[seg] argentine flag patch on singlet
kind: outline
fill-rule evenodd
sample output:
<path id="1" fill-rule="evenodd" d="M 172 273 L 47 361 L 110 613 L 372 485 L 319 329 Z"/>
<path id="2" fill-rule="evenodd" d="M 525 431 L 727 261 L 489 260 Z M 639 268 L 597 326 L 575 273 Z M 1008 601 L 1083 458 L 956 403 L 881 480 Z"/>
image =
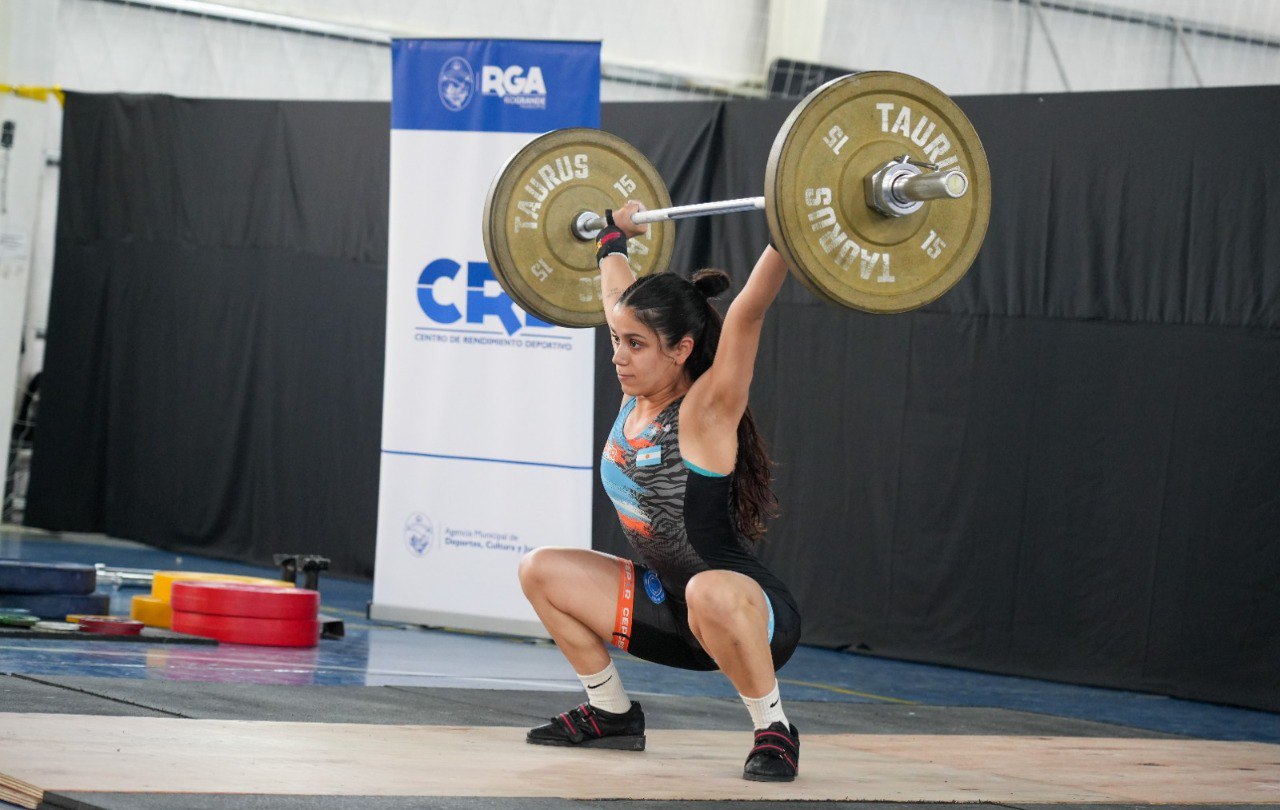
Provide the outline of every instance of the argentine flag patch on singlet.
<path id="1" fill-rule="evenodd" d="M 658 466 L 661 462 L 661 446 L 653 446 L 638 450 L 635 455 L 635 463 L 637 467 Z"/>

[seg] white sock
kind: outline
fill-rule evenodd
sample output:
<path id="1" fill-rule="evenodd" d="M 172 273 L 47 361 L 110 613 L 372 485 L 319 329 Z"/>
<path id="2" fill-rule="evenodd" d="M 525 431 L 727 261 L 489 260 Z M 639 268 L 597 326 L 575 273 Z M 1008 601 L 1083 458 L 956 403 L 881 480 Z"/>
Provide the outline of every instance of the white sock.
<path id="1" fill-rule="evenodd" d="M 623 687 L 614 663 L 611 660 L 607 668 L 596 674 L 578 676 L 587 692 L 589 704 L 598 709 L 613 713 L 625 713 L 631 708 L 631 701 Z"/>
<path id="2" fill-rule="evenodd" d="M 772 723 L 781 721 L 789 730 L 790 724 L 786 717 L 781 703 L 778 685 L 776 681 L 773 689 L 767 694 L 758 698 L 751 698 L 744 695 L 739 695 L 750 713 L 755 729 L 763 729 L 769 727 Z"/>

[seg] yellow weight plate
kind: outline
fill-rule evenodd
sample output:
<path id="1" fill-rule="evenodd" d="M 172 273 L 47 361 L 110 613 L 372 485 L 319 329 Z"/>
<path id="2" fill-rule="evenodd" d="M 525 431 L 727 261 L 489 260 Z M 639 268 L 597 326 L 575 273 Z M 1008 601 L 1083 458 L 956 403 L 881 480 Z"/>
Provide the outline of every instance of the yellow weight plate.
<path id="1" fill-rule="evenodd" d="M 131 601 L 131 618 L 142 622 L 147 626 L 167 629 L 171 627 L 172 611 L 170 604 L 166 601 L 154 596 L 140 595 L 134 595 Z"/>
<path id="2" fill-rule="evenodd" d="M 537 138 L 515 152 L 493 180 L 484 205 L 483 237 L 486 253 L 497 280 L 517 304 L 543 320 L 570 328 L 604 324 L 599 271 L 595 258 L 595 240 L 580 240 L 571 230 L 580 212 L 591 212 L 603 216 L 605 209 L 616 209 L 632 198 L 652 209 L 672 206 L 665 184 L 652 164 L 626 141 L 608 133 L 586 128 L 554 130 Z M 666 270 L 674 244 L 674 226 L 669 222 L 651 224 L 648 234 L 629 241 L 630 264 L 637 277 Z"/>
<path id="3" fill-rule="evenodd" d="M 822 299 L 865 311 L 887 313 L 907 311 L 931 302 L 955 285 L 971 265 L 983 241 L 990 216 L 991 186 L 989 164 L 976 130 L 953 101 L 932 85 L 902 73 L 870 72 L 838 78 L 811 92 L 788 117 L 773 144 L 766 173 L 766 214 L 773 239 L 801 282 Z M 929 200 L 916 212 L 899 217 L 886 216 L 867 205 L 866 179 L 884 164 L 904 156 L 945 169 L 961 169 L 969 179 L 969 191 L 959 199 Z"/>
<path id="4" fill-rule="evenodd" d="M 176 581 L 193 581 L 226 582 L 282 587 L 295 587 L 294 584 L 281 580 L 258 577 L 207 572 L 177 571 L 157 571 L 153 577 L 152 596 L 166 603 L 171 601 L 172 584 Z"/>

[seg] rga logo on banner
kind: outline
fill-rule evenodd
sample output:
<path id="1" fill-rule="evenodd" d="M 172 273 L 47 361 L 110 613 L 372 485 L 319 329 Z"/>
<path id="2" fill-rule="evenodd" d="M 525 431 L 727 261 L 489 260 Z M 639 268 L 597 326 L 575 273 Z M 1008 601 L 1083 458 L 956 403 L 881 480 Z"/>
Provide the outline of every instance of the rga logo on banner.
<path id="1" fill-rule="evenodd" d="M 506 66 L 483 65 L 481 69 L 481 95 L 502 98 L 503 103 L 515 105 L 527 109 L 545 109 L 547 92 L 541 68 L 535 65 L 527 68 L 519 65 Z M 459 55 L 447 60 L 441 68 L 438 78 L 439 95 L 443 104 L 447 109 L 457 112 L 467 107 L 474 95 L 475 83 L 475 73 L 468 61 Z"/>
<path id="2" fill-rule="evenodd" d="M 410 514 L 406 521 L 404 529 L 404 536 L 406 544 L 411 553 L 418 557 L 423 557 L 433 549 L 435 537 L 435 528 L 430 518 L 418 511 Z"/>
<path id="3" fill-rule="evenodd" d="M 481 91 L 482 95 L 499 97 L 506 103 L 529 109 L 545 109 L 547 92 L 541 68 L 535 65 L 526 69 L 521 66 L 513 65 L 505 68 L 486 64 L 482 69 Z"/>
<path id="4" fill-rule="evenodd" d="M 441 101 L 447 109 L 457 112 L 467 107 L 474 94 L 475 76 L 470 64 L 465 58 L 456 56 L 447 60 L 442 67 L 438 79 L 438 88 Z"/>

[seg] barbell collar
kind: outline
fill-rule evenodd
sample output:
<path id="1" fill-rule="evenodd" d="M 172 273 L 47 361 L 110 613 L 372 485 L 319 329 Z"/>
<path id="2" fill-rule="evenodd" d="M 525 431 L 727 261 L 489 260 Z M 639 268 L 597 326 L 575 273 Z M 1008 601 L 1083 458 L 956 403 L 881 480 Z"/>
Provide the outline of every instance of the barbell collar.
<path id="1" fill-rule="evenodd" d="M 632 216 L 632 223 L 643 224 L 702 216 L 763 210 L 765 206 L 765 198 L 762 196 L 694 204 L 642 211 Z M 594 239 L 607 223 L 602 215 L 592 212 L 582 212 L 575 218 L 572 229 L 575 236 L 583 240 Z"/>

